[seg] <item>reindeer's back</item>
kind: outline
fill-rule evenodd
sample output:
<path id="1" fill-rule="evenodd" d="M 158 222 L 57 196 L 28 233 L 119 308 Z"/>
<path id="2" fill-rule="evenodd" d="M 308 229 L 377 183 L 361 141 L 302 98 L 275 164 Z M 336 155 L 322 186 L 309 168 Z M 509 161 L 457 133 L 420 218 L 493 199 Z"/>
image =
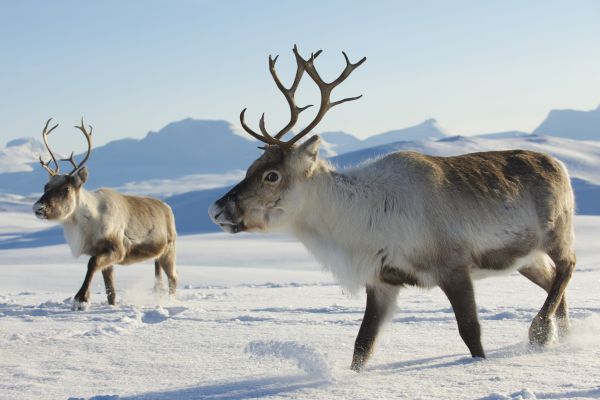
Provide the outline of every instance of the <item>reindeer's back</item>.
<path id="1" fill-rule="evenodd" d="M 462 237 L 489 236 L 489 243 L 493 243 L 506 232 L 535 237 L 535 241 L 545 241 L 544 235 L 555 235 L 558 230 L 562 236 L 572 237 L 574 206 L 574 198 L 567 170 L 561 162 L 546 154 L 523 150 L 483 152 L 449 157 L 429 156 L 414 152 L 403 152 L 393 153 L 376 162 L 384 164 L 388 175 L 387 180 L 395 180 L 401 194 L 407 201 L 408 208 L 417 212 L 431 233 L 444 232 L 453 234 L 452 240 Z M 404 194 L 408 189 L 412 193 Z"/>
<path id="2" fill-rule="evenodd" d="M 425 191 L 460 200 L 464 203 L 488 203 L 493 200 L 510 201 L 529 196 L 540 210 L 553 206 L 565 209 L 573 208 L 573 204 L 568 204 L 573 195 L 569 177 L 565 167 L 561 162 L 546 154 L 524 150 L 480 152 L 448 157 L 431 156 L 413 152 L 404 152 L 392 153 L 380 161 L 395 164 L 398 168 L 390 168 L 395 172 L 403 175 L 402 179 L 415 183 Z M 553 210 L 548 210 L 544 213 L 553 214 Z"/>

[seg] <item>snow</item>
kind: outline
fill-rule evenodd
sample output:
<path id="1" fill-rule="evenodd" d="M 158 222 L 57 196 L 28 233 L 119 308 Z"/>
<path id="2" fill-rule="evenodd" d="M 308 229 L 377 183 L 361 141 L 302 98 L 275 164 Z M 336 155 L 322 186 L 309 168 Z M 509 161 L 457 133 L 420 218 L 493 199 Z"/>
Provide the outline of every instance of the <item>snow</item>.
<path id="1" fill-rule="evenodd" d="M 5 173 L 30 172 L 34 170 L 34 163 L 38 163 L 39 156 L 47 157 L 47 152 L 43 144 L 34 138 L 22 138 L 9 141 L 5 148 L 0 148 L 0 174 Z"/>
<path id="2" fill-rule="evenodd" d="M 153 293 L 153 264 L 116 267 L 117 306 L 107 305 L 101 278 L 95 277 L 89 310 L 71 311 L 72 297 L 83 281 L 86 259 L 73 260 L 66 245 L 5 249 L 0 251 L 0 399 L 238 399 L 262 397 L 316 399 L 345 398 L 359 399 L 388 398 L 427 399 L 435 398 L 522 399 L 600 398 L 600 247 L 596 244 L 600 233 L 600 217 L 576 217 L 578 265 L 568 290 L 573 329 L 562 341 L 545 348 L 531 348 L 527 343 L 527 327 L 545 299 L 544 292 L 517 274 L 476 281 L 476 292 L 487 360 L 472 360 L 459 336 L 450 306 L 440 290 L 405 289 L 400 294 L 397 311 L 382 333 L 366 371 L 358 375 L 349 369 L 353 345 L 364 311 L 364 296 L 348 297 L 295 240 L 280 236 L 208 234 L 183 236 L 178 239 L 179 289 L 175 298 Z M 32 231 L 45 227 L 30 214 L 1 213 L 0 234 L 22 230 Z"/>

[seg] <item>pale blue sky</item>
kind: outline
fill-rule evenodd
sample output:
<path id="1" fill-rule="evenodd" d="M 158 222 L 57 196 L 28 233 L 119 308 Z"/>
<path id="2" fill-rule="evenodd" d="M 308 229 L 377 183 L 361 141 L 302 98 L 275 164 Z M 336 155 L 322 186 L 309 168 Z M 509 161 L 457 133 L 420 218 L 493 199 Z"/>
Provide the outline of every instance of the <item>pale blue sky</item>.
<path id="1" fill-rule="evenodd" d="M 326 77 L 333 78 L 343 67 L 342 49 L 354 60 L 366 55 L 368 60 L 340 87 L 336 97 L 364 94 L 364 99 L 334 108 L 315 131 L 344 130 L 362 137 L 419 123 L 432 116 L 453 134 L 470 134 L 515 129 L 532 131 L 551 108 L 594 109 L 600 102 L 600 1 L 222 1 L 23 1 L 0 0 L 0 145 L 19 136 L 38 136 L 44 121 L 51 116 L 68 128 L 82 115 L 95 127 L 97 145 L 121 137 L 140 137 L 175 120 L 186 118 L 225 119 L 237 124 L 239 111 L 247 105 L 249 121 L 255 126 L 262 111 L 267 112 L 267 125 L 275 129 L 287 121 L 288 107 L 271 80 L 267 67 L 267 54 L 280 54 L 278 69 L 287 83 L 295 67 L 291 48 L 295 42 L 306 56 L 311 50 L 324 49 L 316 64 Z M 299 96 L 300 104 L 318 103 L 317 94 L 309 79 L 305 79 Z M 61 135 L 59 147 L 76 136 Z"/>

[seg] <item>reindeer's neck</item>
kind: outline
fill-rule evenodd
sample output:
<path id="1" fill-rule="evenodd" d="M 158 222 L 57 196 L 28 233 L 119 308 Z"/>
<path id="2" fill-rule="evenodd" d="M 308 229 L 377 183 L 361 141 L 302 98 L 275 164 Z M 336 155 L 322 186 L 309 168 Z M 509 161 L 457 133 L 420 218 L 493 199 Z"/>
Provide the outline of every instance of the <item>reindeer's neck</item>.
<path id="1" fill-rule="evenodd" d="M 372 211 L 372 189 L 359 174 L 347 174 L 331 169 L 327 170 L 323 169 L 314 174 L 302 189 L 305 197 L 305 204 L 296 221 L 296 225 L 310 230 L 319 231 L 323 230 L 327 232 L 336 230 L 341 226 L 346 226 L 355 230 L 363 223 L 363 215 L 366 210 Z"/>
<path id="2" fill-rule="evenodd" d="M 380 236 L 384 234 L 380 224 L 384 217 L 382 208 L 377 205 L 381 203 L 377 193 L 382 193 L 369 178 L 368 174 L 360 172 L 340 173 L 329 169 L 317 174 L 304 186 L 302 195 L 306 195 L 304 208 L 298 215 L 292 227 L 293 233 L 318 260 L 326 268 L 332 271 L 344 286 L 352 290 L 357 289 L 371 278 L 372 270 L 368 267 L 376 256 L 377 251 L 383 246 Z"/>
<path id="3" fill-rule="evenodd" d="M 81 188 L 78 196 L 77 197 L 77 202 L 76 207 L 72 214 L 64 222 L 63 220 L 63 225 L 71 225 L 80 224 L 83 219 L 89 220 L 98 217 L 98 201 L 97 197 L 95 193 L 86 191 L 85 189 Z"/>

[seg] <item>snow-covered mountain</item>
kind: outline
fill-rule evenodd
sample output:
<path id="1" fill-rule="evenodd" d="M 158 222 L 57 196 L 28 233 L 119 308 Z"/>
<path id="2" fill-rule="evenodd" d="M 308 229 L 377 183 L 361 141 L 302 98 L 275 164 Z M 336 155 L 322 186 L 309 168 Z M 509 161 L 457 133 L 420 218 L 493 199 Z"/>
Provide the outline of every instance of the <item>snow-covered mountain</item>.
<path id="1" fill-rule="evenodd" d="M 541 135 L 547 135 L 584 140 L 600 140 L 600 104 L 596 109 L 588 111 L 582 111 L 566 109 L 567 110 L 551 110 L 547 118 L 531 133 Z"/>
<path id="2" fill-rule="evenodd" d="M 33 171 L 32 163 L 37 162 L 38 158 L 40 154 L 46 156 L 47 153 L 43 144 L 34 138 L 22 138 L 9 141 L 5 148 L 0 150 L 0 174 L 5 173 L 28 172 Z"/>
<path id="3" fill-rule="evenodd" d="M 324 152 L 321 153 L 326 156 L 333 156 L 345 153 L 389 143 L 402 141 L 431 140 L 439 139 L 449 136 L 448 132 L 437 123 L 436 119 L 427 119 L 420 124 L 402 129 L 394 130 L 371 136 L 363 140 L 357 138 L 349 133 L 341 132 L 325 132 L 320 135 L 324 142 Z"/>
<path id="4" fill-rule="evenodd" d="M 501 139 L 510 138 L 521 137 L 526 136 L 531 134 L 528 133 L 523 131 L 513 130 L 511 131 L 495 132 L 491 133 L 487 133 L 475 135 L 477 137 L 481 137 L 491 139 Z"/>
<path id="5" fill-rule="evenodd" d="M 255 142 L 249 140 L 236 133 L 227 121 L 200 120 L 186 119 L 166 125 L 161 131 L 148 133 L 146 137 L 140 140 L 132 139 L 117 140 L 93 149 L 88 165 L 90 172 L 89 188 L 95 188 L 104 186 L 119 187 L 129 184 L 138 184 L 144 181 L 178 179 L 190 175 L 224 173 L 246 168 L 260 153 Z M 21 168 L 0 173 L 0 192 L 8 193 L 27 194 L 40 191 L 47 179 L 47 173 L 37 164 L 37 155 L 44 146 L 37 143 L 38 147 L 30 146 L 21 158 Z M 9 147 L 4 151 L 15 155 L 14 151 Z"/>
<path id="6" fill-rule="evenodd" d="M 430 140 L 440 139 L 448 136 L 446 129 L 442 128 L 436 120 L 432 118 L 430 118 L 417 125 L 410 127 L 386 132 L 369 137 L 362 142 L 363 147 L 370 147 L 401 141 Z"/>

